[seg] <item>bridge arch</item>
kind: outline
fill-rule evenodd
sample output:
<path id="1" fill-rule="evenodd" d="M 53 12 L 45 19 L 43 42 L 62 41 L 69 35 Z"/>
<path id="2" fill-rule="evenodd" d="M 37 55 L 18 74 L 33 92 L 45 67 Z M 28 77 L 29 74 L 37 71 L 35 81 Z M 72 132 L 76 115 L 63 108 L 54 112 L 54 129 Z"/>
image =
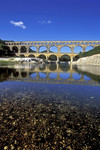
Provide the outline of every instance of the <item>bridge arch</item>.
<path id="1" fill-rule="evenodd" d="M 73 52 L 77 54 L 81 52 L 83 52 L 83 50 L 82 46 L 76 46 L 73 51 Z"/>
<path id="2" fill-rule="evenodd" d="M 14 53 L 18 53 L 18 47 L 17 46 L 13 46 L 12 49 L 12 50 Z"/>
<path id="3" fill-rule="evenodd" d="M 81 78 L 81 74 L 77 73 L 73 73 L 72 76 L 74 80 L 80 80 Z"/>
<path id="4" fill-rule="evenodd" d="M 77 55 L 73 57 L 73 61 L 76 61 L 80 58 L 78 54 Z M 81 53 L 81 52 L 80 51 L 80 53 Z"/>
<path id="5" fill-rule="evenodd" d="M 37 52 L 37 48 L 34 46 L 30 46 L 29 49 L 29 53 L 36 53 Z"/>
<path id="6" fill-rule="evenodd" d="M 51 46 L 49 50 L 49 52 L 56 53 L 58 53 L 58 48 L 55 46 Z"/>
<path id="7" fill-rule="evenodd" d="M 59 77 L 62 79 L 66 80 L 66 79 L 70 78 L 70 73 L 62 72 L 64 73 L 59 73 Z"/>
<path id="8" fill-rule="evenodd" d="M 59 64 L 59 68 L 64 72 L 68 72 L 70 68 L 67 64 L 66 66 L 63 64 Z"/>
<path id="9" fill-rule="evenodd" d="M 56 79 L 57 77 L 57 73 L 53 72 L 51 73 L 49 73 L 49 78 L 52 79 Z"/>
<path id="10" fill-rule="evenodd" d="M 57 61 L 57 56 L 53 54 L 49 56 L 48 59 L 52 61 Z"/>
<path id="11" fill-rule="evenodd" d="M 46 65 L 44 64 L 40 64 L 39 66 L 39 70 L 42 71 L 46 69 Z"/>
<path id="12" fill-rule="evenodd" d="M 18 77 L 19 76 L 19 72 L 15 71 L 13 74 L 14 77 Z"/>
<path id="13" fill-rule="evenodd" d="M 39 57 L 40 58 L 44 60 L 46 59 L 46 56 L 42 54 L 40 54 Z"/>
<path id="14" fill-rule="evenodd" d="M 46 53 L 47 51 L 47 47 L 45 46 L 40 46 L 39 51 L 41 53 Z"/>
<path id="15" fill-rule="evenodd" d="M 46 78 L 47 77 L 47 73 L 39 72 L 39 77 L 42 78 Z"/>
<path id="16" fill-rule="evenodd" d="M 24 78 L 27 77 L 27 72 L 21 72 L 21 76 Z"/>
<path id="17" fill-rule="evenodd" d="M 51 71 L 55 71 L 57 68 L 57 64 L 56 63 L 52 64 L 52 62 L 49 66 L 49 70 Z"/>
<path id="18" fill-rule="evenodd" d="M 60 53 L 71 53 L 71 47 L 67 46 L 63 46 L 62 48 L 61 46 Z"/>
<path id="19" fill-rule="evenodd" d="M 27 56 L 33 58 L 36 56 L 32 54 L 31 54 Z"/>
<path id="20" fill-rule="evenodd" d="M 60 57 L 60 61 L 67 61 L 65 62 L 71 61 L 71 59 L 69 55 L 65 54 Z"/>
<path id="21" fill-rule="evenodd" d="M 21 54 L 20 57 L 25 58 L 25 55 L 23 54 Z"/>
<path id="22" fill-rule="evenodd" d="M 94 49 L 94 46 L 90 45 L 86 47 L 85 51 L 88 51 Z"/>
<path id="23" fill-rule="evenodd" d="M 21 53 L 26 53 L 27 52 L 27 48 L 24 46 L 22 46 L 20 50 Z"/>
<path id="24" fill-rule="evenodd" d="M 5 46 L 5 49 L 10 51 L 12 49 L 8 46 Z"/>
<path id="25" fill-rule="evenodd" d="M 29 72 L 29 76 L 32 78 L 36 78 L 37 74 L 36 72 Z M 31 69 L 34 70 L 36 68 Z"/>

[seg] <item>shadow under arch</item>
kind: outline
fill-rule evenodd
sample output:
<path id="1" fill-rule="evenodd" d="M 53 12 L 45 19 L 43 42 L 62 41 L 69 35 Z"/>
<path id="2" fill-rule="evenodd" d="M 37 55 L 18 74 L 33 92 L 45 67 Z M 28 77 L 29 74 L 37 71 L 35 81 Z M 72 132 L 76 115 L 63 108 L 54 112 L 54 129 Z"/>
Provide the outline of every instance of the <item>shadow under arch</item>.
<path id="1" fill-rule="evenodd" d="M 10 47 L 5 45 L 4 48 L 6 50 L 11 51 Z"/>
<path id="2" fill-rule="evenodd" d="M 27 48 L 24 46 L 23 45 L 20 49 L 21 54 L 22 53 L 26 53 L 27 52 Z"/>
<path id="3" fill-rule="evenodd" d="M 23 54 L 21 54 L 20 57 L 25 58 L 25 55 Z"/>
<path id="4" fill-rule="evenodd" d="M 21 72 L 21 76 L 24 78 L 27 77 L 27 72 Z"/>
<path id="5" fill-rule="evenodd" d="M 71 48 L 68 46 L 63 46 L 62 48 L 61 46 L 60 53 L 71 53 Z"/>
<path id="6" fill-rule="evenodd" d="M 33 62 L 33 64 L 29 64 L 29 70 L 31 71 L 35 71 L 33 70 L 37 67 L 36 66 Z"/>
<path id="7" fill-rule="evenodd" d="M 49 53 L 58 53 L 58 48 L 55 46 L 51 46 L 49 50 Z"/>
<path id="8" fill-rule="evenodd" d="M 45 46 L 40 46 L 39 51 L 39 53 L 47 53 L 47 47 Z"/>
<path id="9" fill-rule="evenodd" d="M 76 61 L 80 58 L 78 54 L 74 57 L 73 56 L 73 61 Z M 81 53 L 81 52 L 80 51 L 80 53 Z"/>
<path id="10" fill-rule="evenodd" d="M 19 76 L 19 72 L 15 71 L 14 70 L 13 75 L 14 77 L 18 77 Z"/>
<path id="11" fill-rule="evenodd" d="M 27 57 L 34 58 L 35 58 L 35 55 L 31 54 Z"/>
<path id="12" fill-rule="evenodd" d="M 29 49 L 29 53 L 36 53 L 37 52 L 37 48 L 34 46 L 30 46 Z"/>
<path id="13" fill-rule="evenodd" d="M 44 60 L 46 59 L 46 56 L 44 54 L 40 54 L 39 57 L 40 58 Z"/>
<path id="14" fill-rule="evenodd" d="M 62 79 L 66 79 L 65 80 L 69 78 L 70 78 L 70 73 L 64 73 L 66 72 L 62 73 L 59 73 L 59 77 Z"/>
<path id="15" fill-rule="evenodd" d="M 69 55 L 65 54 L 60 57 L 60 61 L 67 61 L 65 62 L 71 61 L 71 59 Z"/>
<path id="16" fill-rule="evenodd" d="M 49 70 L 51 71 L 55 71 L 57 68 L 57 64 L 53 63 L 52 62 L 49 66 Z"/>
<path id="17" fill-rule="evenodd" d="M 48 59 L 49 60 L 53 61 L 57 61 L 57 56 L 53 54 L 49 56 Z"/>
<path id="18" fill-rule="evenodd" d="M 70 70 L 70 66 L 68 65 L 63 64 L 59 64 L 59 68 L 64 72 L 68 72 Z"/>
<path id="19" fill-rule="evenodd" d="M 2 57 L 9 56 L 15 56 L 15 54 L 13 50 L 8 46 L 6 45 L 1 46 L 3 47 L 3 50 L 0 51 L 0 56 L 4 56 Z"/>
<path id="20" fill-rule="evenodd" d="M 12 49 L 12 50 L 14 53 L 18 53 L 18 47 L 17 46 L 13 46 Z"/>
<path id="21" fill-rule="evenodd" d="M 42 71 L 46 69 L 46 64 L 40 64 L 39 66 L 39 70 Z"/>
<path id="22" fill-rule="evenodd" d="M 14 70 L 14 69 L 5 68 L 7 69 L 3 68 L 0 68 L 0 82 L 5 81 L 9 78 Z"/>

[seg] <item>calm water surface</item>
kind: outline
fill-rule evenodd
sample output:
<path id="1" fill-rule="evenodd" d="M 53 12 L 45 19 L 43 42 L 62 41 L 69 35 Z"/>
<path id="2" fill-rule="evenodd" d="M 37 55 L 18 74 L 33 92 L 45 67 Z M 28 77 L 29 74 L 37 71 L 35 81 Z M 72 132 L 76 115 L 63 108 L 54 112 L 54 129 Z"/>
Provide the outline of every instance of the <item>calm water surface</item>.
<path id="1" fill-rule="evenodd" d="M 47 64 L 49 65 L 41 64 L 37 65 L 31 64 L 21 64 L 9 65 L 5 64 L 0 66 L 0 149 L 15 150 L 72 150 L 100 150 L 100 67 L 96 66 L 83 66 L 73 67 L 66 64 Z"/>

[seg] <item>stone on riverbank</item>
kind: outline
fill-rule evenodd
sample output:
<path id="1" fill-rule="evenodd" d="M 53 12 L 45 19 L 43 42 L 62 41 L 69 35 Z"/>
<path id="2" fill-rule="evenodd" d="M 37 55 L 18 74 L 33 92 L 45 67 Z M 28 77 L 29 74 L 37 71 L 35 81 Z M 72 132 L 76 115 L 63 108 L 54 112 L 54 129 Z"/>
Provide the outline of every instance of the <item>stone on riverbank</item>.
<path id="1" fill-rule="evenodd" d="M 0 58 L 0 61 L 4 61 L 17 62 L 27 62 L 38 63 L 42 63 L 44 61 L 40 58 L 19 58 L 15 57 L 17 58 L 13 58 L 9 57 L 11 58 Z"/>
<path id="2" fill-rule="evenodd" d="M 92 56 L 86 57 L 81 58 L 74 62 L 73 61 L 73 65 L 100 65 L 100 54 L 97 54 Z"/>

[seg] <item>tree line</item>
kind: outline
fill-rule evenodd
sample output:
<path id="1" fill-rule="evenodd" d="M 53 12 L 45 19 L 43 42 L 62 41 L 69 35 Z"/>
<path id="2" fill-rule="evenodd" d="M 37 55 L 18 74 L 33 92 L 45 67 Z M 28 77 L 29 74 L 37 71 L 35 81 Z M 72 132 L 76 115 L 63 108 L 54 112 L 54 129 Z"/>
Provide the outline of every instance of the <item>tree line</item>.
<path id="1" fill-rule="evenodd" d="M 11 51 L 9 49 L 5 44 L 5 42 L 8 42 L 5 40 L 0 39 L 0 57 L 7 57 L 14 56 L 14 53 Z"/>

